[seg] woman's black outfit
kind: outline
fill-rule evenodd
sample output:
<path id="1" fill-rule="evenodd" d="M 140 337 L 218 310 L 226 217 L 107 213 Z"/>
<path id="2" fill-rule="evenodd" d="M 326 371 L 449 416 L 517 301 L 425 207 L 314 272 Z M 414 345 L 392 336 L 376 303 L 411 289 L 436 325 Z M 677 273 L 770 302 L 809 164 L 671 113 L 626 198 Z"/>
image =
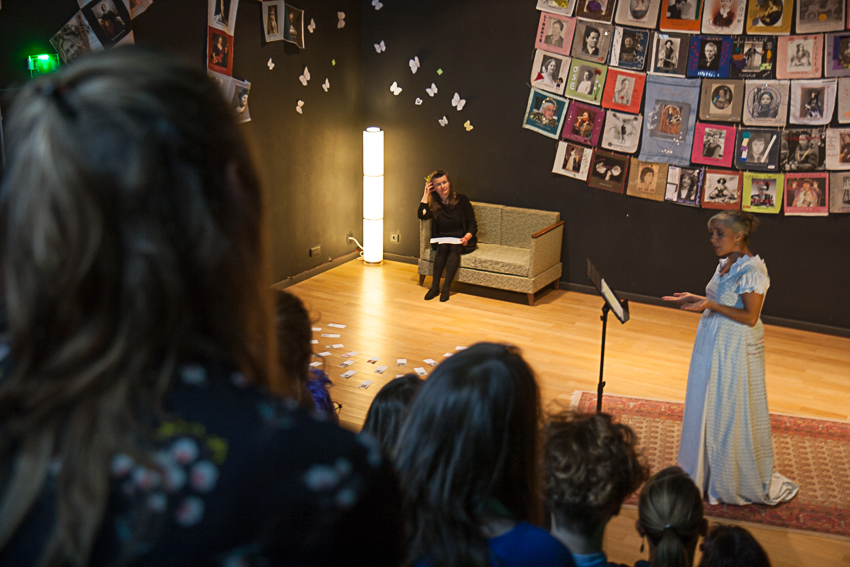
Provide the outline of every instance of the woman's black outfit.
<path id="1" fill-rule="evenodd" d="M 433 219 L 431 226 L 431 237 L 453 237 L 462 238 L 468 233 L 473 235 L 466 246 L 458 244 L 431 244 L 432 249 L 437 251 L 434 263 L 434 269 L 431 287 L 426 295 L 425 299 L 433 299 L 439 293 L 441 301 L 447 301 L 449 297 L 450 286 L 460 264 L 460 255 L 471 252 L 477 248 L 477 226 L 472 206 L 468 198 L 461 194 L 456 194 L 457 203 L 453 206 L 445 203 L 437 197 L 440 207 L 435 215 L 427 203 L 420 203 L 417 214 L 420 220 Z M 441 293 L 439 283 L 444 267 L 446 272 Z"/>

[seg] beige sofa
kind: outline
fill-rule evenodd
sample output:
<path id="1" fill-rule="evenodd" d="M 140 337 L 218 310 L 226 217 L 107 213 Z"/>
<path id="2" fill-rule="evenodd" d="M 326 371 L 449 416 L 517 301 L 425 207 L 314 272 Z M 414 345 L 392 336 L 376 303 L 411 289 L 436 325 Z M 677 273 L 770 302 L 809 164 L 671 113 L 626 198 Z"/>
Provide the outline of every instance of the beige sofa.
<path id="1" fill-rule="evenodd" d="M 527 294 L 529 305 L 533 305 L 535 292 L 554 282 L 554 289 L 558 288 L 562 270 L 560 258 L 563 235 L 563 223 L 558 212 L 535 210 L 472 202 L 477 224 L 478 248 L 471 253 L 462 255 L 455 281 L 519 292 Z M 418 264 L 419 284 L 423 285 L 426 276 L 432 276 L 435 253 L 430 246 L 431 230 L 431 220 L 420 221 L 420 256 Z"/>

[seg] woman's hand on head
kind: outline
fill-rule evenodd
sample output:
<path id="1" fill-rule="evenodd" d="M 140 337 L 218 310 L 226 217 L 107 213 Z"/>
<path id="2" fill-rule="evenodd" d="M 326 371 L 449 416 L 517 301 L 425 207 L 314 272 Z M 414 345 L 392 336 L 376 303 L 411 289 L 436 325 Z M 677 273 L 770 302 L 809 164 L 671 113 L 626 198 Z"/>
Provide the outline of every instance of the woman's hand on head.
<path id="1" fill-rule="evenodd" d="M 432 182 L 428 181 L 430 182 L 426 182 L 425 188 L 422 200 L 421 202 L 423 203 L 427 203 L 428 201 L 429 195 L 433 190 L 433 186 Z"/>

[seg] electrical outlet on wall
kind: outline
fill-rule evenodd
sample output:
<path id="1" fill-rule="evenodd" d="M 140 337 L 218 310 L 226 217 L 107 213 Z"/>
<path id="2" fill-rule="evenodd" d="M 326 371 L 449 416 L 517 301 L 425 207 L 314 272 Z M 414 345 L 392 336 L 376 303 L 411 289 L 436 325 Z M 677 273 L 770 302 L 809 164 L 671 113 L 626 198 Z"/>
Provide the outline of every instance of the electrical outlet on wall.
<path id="1" fill-rule="evenodd" d="M 397 233 L 392 233 L 390 234 L 390 238 L 391 242 L 396 243 L 400 243 L 400 233 L 396 232 Z"/>
<path id="2" fill-rule="evenodd" d="M 320 255 L 321 253 L 321 247 L 322 246 L 318 245 L 314 247 L 312 247 L 309 251 L 309 256 L 312 257 L 316 257 Z"/>

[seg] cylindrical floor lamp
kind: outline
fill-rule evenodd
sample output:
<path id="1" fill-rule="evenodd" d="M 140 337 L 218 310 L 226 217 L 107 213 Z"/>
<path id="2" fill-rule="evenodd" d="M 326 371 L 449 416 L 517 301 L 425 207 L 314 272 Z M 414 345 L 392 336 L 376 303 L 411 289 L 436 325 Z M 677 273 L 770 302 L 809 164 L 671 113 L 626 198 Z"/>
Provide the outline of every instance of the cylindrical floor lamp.
<path id="1" fill-rule="evenodd" d="M 383 257 L 383 193 L 384 171 L 384 133 L 379 127 L 368 127 L 363 134 L 363 170 L 364 174 L 363 189 L 363 234 L 364 262 L 372 265 L 381 264 Z"/>

